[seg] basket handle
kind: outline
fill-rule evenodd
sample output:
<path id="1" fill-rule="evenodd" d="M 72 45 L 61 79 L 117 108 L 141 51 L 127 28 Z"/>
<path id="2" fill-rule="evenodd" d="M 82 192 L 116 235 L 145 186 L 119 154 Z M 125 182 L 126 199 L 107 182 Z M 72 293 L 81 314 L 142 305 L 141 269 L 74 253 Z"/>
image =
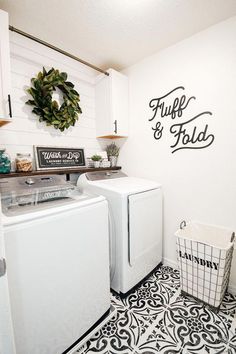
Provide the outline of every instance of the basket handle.
<path id="1" fill-rule="evenodd" d="M 181 230 L 185 228 L 186 226 L 186 222 L 184 219 L 180 224 L 180 228 Z"/>

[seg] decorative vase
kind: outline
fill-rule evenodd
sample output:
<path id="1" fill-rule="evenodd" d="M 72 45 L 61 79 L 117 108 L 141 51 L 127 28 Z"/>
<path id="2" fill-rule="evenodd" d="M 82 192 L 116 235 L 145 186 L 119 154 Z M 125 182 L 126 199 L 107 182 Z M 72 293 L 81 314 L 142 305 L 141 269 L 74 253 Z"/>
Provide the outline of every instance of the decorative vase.
<path id="1" fill-rule="evenodd" d="M 118 157 L 116 156 L 109 156 L 109 160 L 111 164 L 111 167 L 113 167 L 117 166 L 117 161 Z"/>
<path id="2" fill-rule="evenodd" d="M 5 155 L 5 149 L 0 149 L 0 173 L 10 173 L 11 167 L 11 162 L 9 157 L 6 153 Z"/>
<path id="3" fill-rule="evenodd" d="M 100 166 L 100 161 L 94 161 L 94 168 L 99 168 Z"/>

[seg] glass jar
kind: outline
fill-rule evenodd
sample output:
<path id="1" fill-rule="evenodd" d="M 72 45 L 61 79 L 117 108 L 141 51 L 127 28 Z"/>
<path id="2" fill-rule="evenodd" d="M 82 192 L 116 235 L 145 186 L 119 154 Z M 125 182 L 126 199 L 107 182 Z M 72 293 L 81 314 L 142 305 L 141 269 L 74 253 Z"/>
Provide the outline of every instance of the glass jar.
<path id="1" fill-rule="evenodd" d="M 5 149 L 0 149 L 0 173 L 10 173 L 11 167 L 11 161 L 9 156 L 5 153 Z"/>
<path id="2" fill-rule="evenodd" d="M 31 154 L 21 153 L 17 153 L 15 162 L 16 164 L 16 171 L 19 172 L 28 172 L 32 171 L 33 167 L 32 159 Z"/>

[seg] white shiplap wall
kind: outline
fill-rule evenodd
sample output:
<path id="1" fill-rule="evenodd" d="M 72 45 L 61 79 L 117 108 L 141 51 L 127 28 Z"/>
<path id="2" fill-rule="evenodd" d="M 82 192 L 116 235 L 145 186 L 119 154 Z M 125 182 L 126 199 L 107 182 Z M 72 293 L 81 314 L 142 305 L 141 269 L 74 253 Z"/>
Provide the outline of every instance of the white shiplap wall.
<path id="1" fill-rule="evenodd" d="M 94 153 L 100 149 L 99 145 L 96 139 L 95 122 L 94 80 L 97 74 L 95 71 L 69 58 L 46 47 L 21 36 L 15 33 L 10 33 L 12 96 L 13 122 L 0 128 L 0 147 L 5 147 L 13 161 L 17 152 L 29 152 L 33 154 L 33 145 L 61 146 L 70 147 L 81 147 L 85 149 L 85 156 L 89 157 Z M 68 80 L 74 83 L 75 89 L 79 92 L 81 101 L 80 104 L 83 113 L 79 116 L 79 120 L 74 127 L 70 128 L 64 132 L 57 131 L 52 127 L 47 127 L 44 123 L 40 123 L 37 116 L 32 113 L 32 107 L 24 104 L 30 97 L 25 90 L 31 86 L 31 78 L 36 76 L 37 73 L 42 70 L 43 66 L 47 69 L 53 67 L 66 72 L 68 75 Z"/>

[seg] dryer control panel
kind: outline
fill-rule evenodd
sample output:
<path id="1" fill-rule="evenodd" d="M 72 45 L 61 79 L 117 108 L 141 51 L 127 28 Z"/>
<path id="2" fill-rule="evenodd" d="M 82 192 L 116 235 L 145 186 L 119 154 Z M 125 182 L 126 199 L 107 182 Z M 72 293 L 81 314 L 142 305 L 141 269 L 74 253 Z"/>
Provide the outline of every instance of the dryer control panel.
<path id="1" fill-rule="evenodd" d="M 90 172 L 86 173 L 86 175 L 87 179 L 91 181 L 101 180 L 105 180 L 119 178 L 126 177 L 128 176 L 124 173 L 120 171 L 116 170 L 110 170 L 106 171 Z"/>

